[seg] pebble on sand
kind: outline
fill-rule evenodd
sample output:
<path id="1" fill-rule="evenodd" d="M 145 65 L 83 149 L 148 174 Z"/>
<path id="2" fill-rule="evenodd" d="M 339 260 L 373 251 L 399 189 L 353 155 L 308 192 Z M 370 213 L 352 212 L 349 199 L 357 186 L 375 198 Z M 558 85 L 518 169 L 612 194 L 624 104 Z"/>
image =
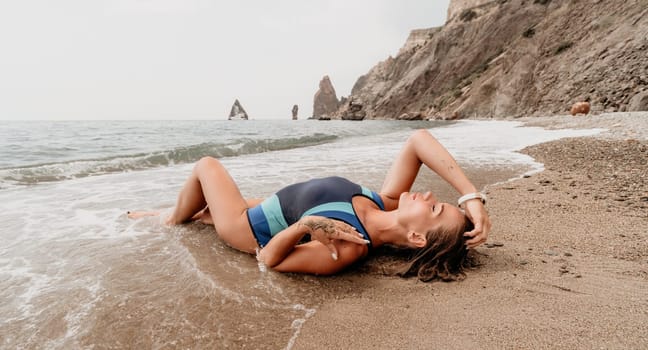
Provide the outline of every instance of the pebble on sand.
<path id="1" fill-rule="evenodd" d="M 572 106 L 570 110 L 571 115 L 574 116 L 578 114 L 583 114 L 587 115 L 588 114 L 590 110 L 590 106 L 589 102 L 582 101 L 584 102 L 578 102 L 572 105 Z"/>

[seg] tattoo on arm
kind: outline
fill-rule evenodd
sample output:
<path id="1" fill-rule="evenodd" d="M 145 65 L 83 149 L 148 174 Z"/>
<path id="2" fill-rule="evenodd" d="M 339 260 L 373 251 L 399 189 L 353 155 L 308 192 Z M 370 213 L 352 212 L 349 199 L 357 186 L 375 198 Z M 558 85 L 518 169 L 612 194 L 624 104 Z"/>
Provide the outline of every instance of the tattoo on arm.
<path id="1" fill-rule="evenodd" d="M 309 220 L 305 220 L 302 224 L 310 228 L 311 232 L 320 229 L 324 232 L 329 235 L 335 233 L 335 227 L 334 223 L 329 220 L 321 220 L 307 219 Z"/>

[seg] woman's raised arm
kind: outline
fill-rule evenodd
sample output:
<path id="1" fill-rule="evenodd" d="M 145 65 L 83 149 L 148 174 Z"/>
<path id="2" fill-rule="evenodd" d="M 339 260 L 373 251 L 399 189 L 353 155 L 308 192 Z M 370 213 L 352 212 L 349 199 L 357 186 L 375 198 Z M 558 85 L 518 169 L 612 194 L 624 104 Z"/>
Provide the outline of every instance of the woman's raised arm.
<path id="1" fill-rule="evenodd" d="M 381 194 L 396 203 L 402 192 L 408 192 L 412 187 L 421 165 L 424 164 L 437 174 L 458 191 L 461 196 L 477 192 L 477 190 L 464 173 L 447 149 L 426 130 L 421 129 L 415 132 L 409 137 L 400 153 L 393 163 L 386 177 L 381 190 Z M 465 233 L 470 238 L 467 242 L 468 246 L 472 248 L 486 241 L 491 225 L 490 220 L 480 199 L 473 199 L 465 202 L 465 210 L 468 217 L 475 226 L 475 230 Z"/>

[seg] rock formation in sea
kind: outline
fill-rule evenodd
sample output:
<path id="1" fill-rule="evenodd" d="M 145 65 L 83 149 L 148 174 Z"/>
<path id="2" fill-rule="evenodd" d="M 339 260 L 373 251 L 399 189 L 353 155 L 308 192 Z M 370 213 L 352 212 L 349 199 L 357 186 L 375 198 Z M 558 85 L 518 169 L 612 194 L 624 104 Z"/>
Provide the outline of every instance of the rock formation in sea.
<path id="1" fill-rule="evenodd" d="M 314 97 L 313 112 L 313 119 L 320 119 L 323 117 L 329 117 L 334 114 L 337 110 L 339 106 L 339 101 L 337 98 L 335 90 L 328 76 L 324 76 L 319 83 L 319 88 Z"/>
<path id="2" fill-rule="evenodd" d="M 240 103 L 238 99 L 236 99 L 232 107 L 229 115 L 228 120 L 247 120 L 249 119 L 248 115 Z"/>
<path id="3" fill-rule="evenodd" d="M 364 119 L 367 113 L 363 109 L 363 105 L 361 101 L 353 99 L 354 98 L 350 98 L 345 100 L 345 104 L 338 114 L 342 120 L 347 120 L 360 121 Z"/>
<path id="4" fill-rule="evenodd" d="M 292 120 L 298 120 L 298 105 L 295 104 L 292 109 Z"/>
<path id="5" fill-rule="evenodd" d="M 429 118 L 438 119 L 481 117 L 511 117 L 535 115 L 568 114 L 573 101 L 590 101 L 591 113 L 639 110 L 648 109 L 648 59 L 648 8 L 646 0 L 615 1 L 593 0 L 552 1 L 548 0 L 450 0 L 447 23 L 441 27 L 413 30 L 398 54 L 379 63 L 358 79 L 348 99 L 362 102 L 365 119 Z M 334 115 L 341 116 L 348 107 L 344 103 Z"/>

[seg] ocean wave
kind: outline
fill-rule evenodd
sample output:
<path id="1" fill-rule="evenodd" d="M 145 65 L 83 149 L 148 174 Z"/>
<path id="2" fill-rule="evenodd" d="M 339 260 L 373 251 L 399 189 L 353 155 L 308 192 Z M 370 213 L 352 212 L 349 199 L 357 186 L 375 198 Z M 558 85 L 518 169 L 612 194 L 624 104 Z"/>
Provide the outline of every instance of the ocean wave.
<path id="1" fill-rule="evenodd" d="M 0 169 L 0 189 L 10 188 L 15 186 L 30 185 L 46 182 L 52 182 L 98 175 L 130 171 L 134 171 L 179 164 L 194 162 L 205 156 L 212 156 L 217 158 L 234 157 L 242 155 L 299 148 L 331 142 L 337 139 L 336 135 L 317 133 L 312 135 L 292 138 L 270 139 L 256 139 L 246 138 L 238 139 L 226 144 L 222 143 L 204 143 L 188 146 L 183 146 L 168 150 L 107 157 L 96 159 L 85 159 L 48 163 L 19 167 Z"/>

